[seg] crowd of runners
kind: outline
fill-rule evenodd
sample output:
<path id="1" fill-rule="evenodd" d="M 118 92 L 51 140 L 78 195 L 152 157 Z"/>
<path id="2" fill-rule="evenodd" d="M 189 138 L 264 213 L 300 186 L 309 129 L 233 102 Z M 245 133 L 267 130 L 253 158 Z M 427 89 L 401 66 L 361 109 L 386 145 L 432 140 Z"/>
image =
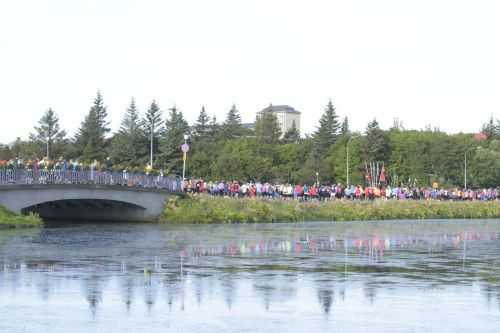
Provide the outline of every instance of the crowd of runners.
<path id="1" fill-rule="evenodd" d="M 201 179 L 184 180 L 183 187 L 184 192 L 197 194 L 204 193 L 214 196 L 240 198 L 247 197 L 254 198 L 264 198 L 286 200 L 300 200 L 304 201 L 317 200 L 429 200 L 496 200 L 500 198 L 500 188 L 476 189 L 446 189 L 429 186 L 425 187 L 392 186 L 388 185 L 376 186 L 351 185 L 347 187 L 342 184 L 324 185 L 311 184 L 276 184 L 255 182 L 224 181 L 214 182 Z"/>

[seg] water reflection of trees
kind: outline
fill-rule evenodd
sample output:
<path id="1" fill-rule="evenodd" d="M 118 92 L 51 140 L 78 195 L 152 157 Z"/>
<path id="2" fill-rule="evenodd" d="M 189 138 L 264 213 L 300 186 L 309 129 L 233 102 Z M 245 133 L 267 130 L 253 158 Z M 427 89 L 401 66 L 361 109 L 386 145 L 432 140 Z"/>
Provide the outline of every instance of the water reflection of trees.
<path id="1" fill-rule="evenodd" d="M 61 276 L 74 281 L 81 281 L 82 293 L 92 315 L 96 315 L 106 296 L 108 280 L 117 280 L 122 302 L 128 311 L 137 303 L 144 304 L 147 311 L 152 312 L 157 302 L 166 302 L 170 309 L 184 309 L 187 298 L 193 295 L 199 308 L 205 303 L 208 295 L 220 290 L 225 307 L 230 311 L 236 306 L 239 297 L 248 297 L 241 291 L 247 282 L 253 296 L 261 302 L 263 308 L 269 311 L 276 308 L 276 303 L 297 299 L 298 290 L 303 286 L 297 280 L 305 279 L 313 282 L 315 297 L 325 315 L 331 315 L 335 302 L 346 298 L 345 284 L 354 276 L 360 277 L 364 297 L 372 303 L 376 301 L 377 294 L 383 286 L 377 278 L 382 275 L 389 278 L 395 285 L 400 281 L 418 281 L 425 286 L 445 286 L 459 283 L 481 281 L 483 294 L 488 303 L 500 303 L 500 283 L 494 276 L 499 275 L 498 260 L 483 261 L 480 256 L 486 249 L 473 246 L 475 241 L 489 241 L 497 245 L 497 233 L 436 233 L 424 235 L 368 235 L 360 236 L 303 234 L 296 232 L 272 238 L 267 237 L 237 240 L 231 239 L 206 245 L 202 243 L 186 246 L 187 242 L 177 242 L 181 247 L 173 255 L 170 248 L 165 257 L 153 256 L 140 260 L 143 266 L 117 272 L 116 263 L 74 266 L 72 262 L 56 262 L 41 258 L 33 259 L 3 260 L 0 266 L 0 288 L 14 290 L 24 284 L 29 275 L 42 300 L 49 300 L 61 278 L 55 279 L 50 272 L 62 272 Z M 492 249 L 487 249 L 492 256 L 499 251 L 498 245 Z M 402 265 L 390 265 L 394 257 L 401 261 Z M 437 262 L 439 266 L 436 274 L 432 273 Z M 181 257 L 185 267 L 181 269 Z M 100 262 L 97 257 L 93 262 Z"/>
<path id="2" fill-rule="evenodd" d="M 103 285 L 102 277 L 96 274 L 91 274 L 82 280 L 83 284 L 83 288 L 86 300 L 88 302 L 91 313 L 94 318 L 96 316 L 99 304 L 103 301 Z"/>
<path id="3" fill-rule="evenodd" d="M 333 281 L 330 279 L 322 279 L 315 282 L 316 286 L 318 302 L 323 311 L 325 315 L 330 315 L 331 308 L 334 302 L 335 296 Z"/>
<path id="4" fill-rule="evenodd" d="M 226 274 L 222 274 L 222 276 L 220 280 L 221 284 L 220 288 L 222 289 L 222 292 L 226 306 L 227 306 L 228 310 L 231 310 L 233 306 L 234 300 L 236 298 L 237 292 L 237 284 L 235 280 L 235 275 L 231 273 L 224 273 Z"/>
<path id="5" fill-rule="evenodd" d="M 122 277 L 120 280 L 121 284 L 121 288 L 122 298 L 126 306 L 127 312 L 129 312 L 132 306 L 134 298 L 135 288 L 135 284 L 134 279 L 132 275 L 127 274 L 127 275 Z"/>

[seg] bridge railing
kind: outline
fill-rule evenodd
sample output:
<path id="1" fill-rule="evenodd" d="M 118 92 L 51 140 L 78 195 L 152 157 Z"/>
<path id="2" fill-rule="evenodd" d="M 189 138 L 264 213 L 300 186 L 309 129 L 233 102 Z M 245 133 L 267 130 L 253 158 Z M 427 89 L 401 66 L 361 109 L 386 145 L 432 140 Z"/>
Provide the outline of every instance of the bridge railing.
<path id="1" fill-rule="evenodd" d="M 29 185 L 46 184 L 99 185 L 135 187 L 150 188 L 160 189 L 175 192 L 181 191 L 181 181 L 179 177 L 173 176 L 149 175 L 138 173 L 85 170 L 37 170 L 15 169 L 0 169 L 0 186 L 5 185 Z"/>

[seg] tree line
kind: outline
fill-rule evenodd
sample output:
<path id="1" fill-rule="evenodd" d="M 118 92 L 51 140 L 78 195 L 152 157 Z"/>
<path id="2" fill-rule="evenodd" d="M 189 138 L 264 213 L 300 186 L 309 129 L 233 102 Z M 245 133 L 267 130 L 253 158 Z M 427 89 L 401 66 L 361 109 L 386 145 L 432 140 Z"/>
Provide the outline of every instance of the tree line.
<path id="1" fill-rule="evenodd" d="M 187 134 L 190 147 L 187 162 L 187 175 L 213 180 L 254 180 L 287 183 L 314 183 L 318 178 L 321 183 L 347 183 L 347 158 L 350 165 L 349 175 L 352 184 L 364 184 L 366 180 L 366 163 L 375 161 L 384 166 L 388 183 L 422 186 L 427 186 L 435 182 L 445 186 L 463 186 L 466 175 L 469 186 L 480 187 L 490 187 L 500 185 L 500 122 L 492 117 L 483 126 L 480 134 L 448 134 L 437 129 L 408 130 L 397 120 L 390 129 L 382 129 L 376 119 L 369 121 L 363 133 L 350 131 L 348 117 L 340 118 L 332 102 L 327 103 L 314 133 L 302 137 L 295 125 L 286 133 L 281 133 L 277 118 L 273 113 L 268 112 L 257 118 L 254 130 L 242 126 L 241 116 L 235 104 L 229 109 L 224 120 L 220 122 L 202 107 L 195 123 L 191 125 L 185 119 L 182 111 L 174 106 L 164 112 L 156 101 L 152 101 L 142 116 L 133 98 L 123 114 L 120 129 L 112 134 L 110 130 L 107 111 L 102 95 L 99 91 L 74 137 L 69 137 L 66 131 L 60 128 L 58 115 L 51 109 L 45 112 L 26 141 L 18 139 L 10 146 L 0 145 L 0 160 L 15 158 L 34 159 L 47 156 L 51 159 L 77 159 L 85 164 L 110 159 L 116 169 L 142 170 L 151 162 L 154 169 L 162 169 L 165 173 L 181 175 L 182 171 L 182 153 L 180 149 Z"/>

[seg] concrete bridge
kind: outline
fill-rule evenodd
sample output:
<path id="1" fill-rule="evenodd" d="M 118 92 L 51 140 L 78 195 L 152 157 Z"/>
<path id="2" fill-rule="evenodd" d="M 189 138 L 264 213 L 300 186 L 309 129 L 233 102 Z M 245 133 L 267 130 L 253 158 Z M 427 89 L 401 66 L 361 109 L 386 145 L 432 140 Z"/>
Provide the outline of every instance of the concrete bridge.
<path id="1" fill-rule="evenodd" d="M 27 214 L 31 212 L 39 214 L 44 220 L 119 221 L 154 221 L 158 219 L 162 212 L 165 203 L 170 197 L 182 195 L 180 188 L 180 179 L 173 177 L 165 177 L 115 173 L 95 174 L 91 176 L 78 173 L 58 173 L 54 172 L 50 175 L 41 173 L 37 174 L 16 171 L 17 175 L 8 178 L 0 171 L 0 204 L 13 212 Z"/>

